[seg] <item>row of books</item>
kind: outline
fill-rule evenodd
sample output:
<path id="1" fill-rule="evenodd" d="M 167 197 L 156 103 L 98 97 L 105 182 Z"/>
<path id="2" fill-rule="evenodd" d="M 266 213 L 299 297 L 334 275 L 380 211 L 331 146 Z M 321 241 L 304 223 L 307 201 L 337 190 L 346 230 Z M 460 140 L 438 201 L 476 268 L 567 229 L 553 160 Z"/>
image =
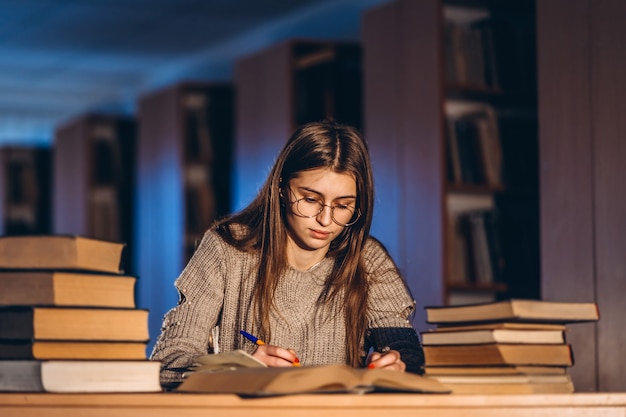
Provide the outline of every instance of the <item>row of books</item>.
<path id="1" fill-rule="evenodd" d="M 450 242 L 450 284 L 465 284 L 470 283 L 489 286 L 499 282 L 503 282 L 503 277 L 505 265 L 505 260 L 499 236 L 498 213 L 495 209 L 479 209 L 463 212 L 450 218 L 450 226 L 451 231 Z"/>
<path id="2" fill-rule="evenodd" d="M 452 84 L 476 88 L 488 88 L 498 90 L 500 86 L 497 56 L 494 40 L 494 32 L 488 17 L 471 21 L 462 22 L 453 20 L 447 20 L 444 29 L 446 76 L 447 81 Z"/>
<path id="3" fill-rule="evenodd" d="M 533 67 L 536 61 L 535 52 L 534 20 L 530 15 L 511 19 L 507 13 L 490 13 L 484 9 L 450 6 L 444 8 L 445 25 L 443 30 L 445 69 L 446 80 L 451 87 L 472 90 L 497 92 L 504 91 L 527 92 L 529 87 L 536 82 Z"/>
<path id="4" fill-rule="evenodd" d="M 446 242 L 448 255 L 447 260 L 448 264 L 446 282 L 451 287 L 462 288 L 468 285 L 481 286 L 491 288 L 498 284 L 504 286 L 506 261 L 500 233 L 501 227 L 500 213 L 495 203 L 494 195 L 488 194 L 467 194 L 449 193 L 446 200 L 447 214 Z"/>
<path id="5" fill-rule="evenodd" d="M 135 299 L 136 277 L 124 274 L 120 269 L 124 244 L 76 236 L 32 236 L 5 236 L 0 238 L 0 391 L 67 392 L 97 392 L 160 391 L 159 372 L 160 362 L 147 361 L 146 350 L 148 339 L 148 310 L 136 308 Z"/>
<path id="6" fill-rule="evenodd" d="M 421 333 L 426 362 L 425 373 L 451 389 L 453 393 L 466 394 L 574 393 L 574 386 L 567 369 L 574 365 L 572 346 L 566 341 L 566 324 L 599 320 L 599 313 L 596 303 L 554 302 L 535 300 L 507 300 L 496 302 L 457 306 L 427 307 L 427 321 L 437 327 L 433 330 Z"/>
<path id="7" fill-rule="evenodd" d="M 503 159 L 496 111 L 492 106 L 484 103 L 455 100 L 447 100 L 446 105 L 446 123 L 445 127 L 446 137 L 446 162 L 448 182 L 452 184 L 462 184 L 485 185 L 495 188 L 501 188 L 503 184 Z"/>
<path id="8" fill-rule="evenodd" d="M 0 188 L 3 192 L 3 202 L 0 206 L 0 234 L 18 234 L 35 233 L 49 228 L 50 220 L 46 210 L 50 202 L 49 184 L 51 175 L 51 155 L 48 149 L 33 147 L 3 146 L 0 150 L 0 167 L 4 170 L 0 174 Z"/>

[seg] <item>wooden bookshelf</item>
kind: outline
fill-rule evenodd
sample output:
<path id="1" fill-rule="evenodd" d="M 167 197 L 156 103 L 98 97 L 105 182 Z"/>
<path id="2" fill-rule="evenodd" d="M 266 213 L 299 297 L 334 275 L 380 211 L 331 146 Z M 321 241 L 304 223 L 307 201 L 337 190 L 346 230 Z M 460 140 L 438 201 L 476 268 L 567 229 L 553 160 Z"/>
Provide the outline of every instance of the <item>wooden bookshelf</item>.
<path id="1" fill-rule="evenodd" d="M 231 209 L 231 180 L 234 116 L 234 90 L 230 84 L 191 81 L 177 84 L 146 94 L 140 98 L 138 108 L 139 135 L 138 139 L 136 213 L 137 252 L 135 263 L 139 275 L 146 278 L 138 281 L 139 304 L 151 307 L 150 326 L 151 335 L 158 335 L 163 314 L 177 302 L 173 283 L 191 257 L 202 236 L 216 218 L 229 213 Z"/>
<path id="2" fill-rule="evenodd" d="M 87 114 L 69 121 L 56 129 L 54 139 L 54 189 L 53 206 L 54 216 L 53 229 L 55 233 L 77 234 L 126 244 L 122 261 L 122 269 L 131 275 L 133 271 L 131 260 L 134 247 L 132 224 L 133 219 L 134 167 L 136 125 L 132 117 L 103 114 Z"/>
<path id="3" fill-rule="evenodd" d="M 372 232 L 382 240 L 397 261 L 416 298 L 418 309 L 414 324 L 419 328 L 425 327 L 421 307 L 470 300 L 482 301 L 508 297 L 539 298 L 537 125 L 535 52 L 534 1 L 493 2 L 487 1 L 399 0 L 370 10 L 364 15 L 363 32 L 365 55 L 365 130 L 372 154 L 377 192 L 377 211 Z M 475 238 L 468 239 L 468 230 L 483 231 L 481 239 L 481 269 L 457 265 L 472 260 L 469 245 L 477 245 Z M 470 215 L 476 224 L 490 224 L 488 218 L 478 214 L 488 214 L 495 227 L 461 227 L 458 221 Z M 490 248 L 500 247 L 499 255 L 492 258 Z"/>
<path id="4" fill-rule="evenodd" d="M 235 64 L 235 80 L 237 91 L 237 142 L 235 156 L 234 208 L 240 209 L 252 200 L 265 178 L 273 161 L 287 139 L 298 125 L 326 118 L 333 118 L 341 122 L 362 128 L 362 52 L 359 44 L 343 42 L 312 40 L 290 40 L 272 46 L 260 52 L 243 58 Z"/>
<path id="5" fill-rule="evenodd" d="M 51 153 L 49 148 L 18 146 L 2 146 L 0 152 L 0 235 L 46 234 L 50 232 L 51 218 Z"/>

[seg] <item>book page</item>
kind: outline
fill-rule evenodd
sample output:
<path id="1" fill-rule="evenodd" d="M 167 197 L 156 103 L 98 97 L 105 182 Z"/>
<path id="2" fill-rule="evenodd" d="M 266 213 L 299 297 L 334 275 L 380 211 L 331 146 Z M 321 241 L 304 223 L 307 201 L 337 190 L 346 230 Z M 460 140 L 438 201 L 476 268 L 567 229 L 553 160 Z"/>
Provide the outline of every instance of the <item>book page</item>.
<path id="1" fill-rule="evenodd" d="M 240 368 L 265 368 L 267 365 L 243 350 L 236 350 L 232 351 L 222 352 L 215 354 L 208 354 L 196 358 L 196 365 L 190 369 L 192 371 L 207 371 L 218 372 L 228 370 L 232 370 Z"/>

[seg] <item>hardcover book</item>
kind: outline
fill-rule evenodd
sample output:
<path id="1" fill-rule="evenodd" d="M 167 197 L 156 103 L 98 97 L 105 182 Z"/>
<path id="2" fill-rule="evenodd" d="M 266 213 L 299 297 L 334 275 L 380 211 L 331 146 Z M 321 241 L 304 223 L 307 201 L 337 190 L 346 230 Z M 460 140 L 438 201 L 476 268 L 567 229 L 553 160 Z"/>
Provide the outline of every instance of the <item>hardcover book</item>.
<path id="1" fill-rule="evenodd" d="M 160 362 L 144 360 L 130 361 L 82 361 L 70 360 L 66 361 L 10 360 L 1 360 L 0 365 L 0 391 L 13 392 L 45 392 L 68 393 L 125 392 L 158 392 L 162 390 L 159 381 Z"/>
<path id="2" fill-rule="evenodd" d="M 0 237 L 0 269 L 86 270 L 113 273 L 120 273 L 121 256 L 125 244 L 71 235 L 26 235 L 22 236 L 6 236 Z"/>
<path id="3" fill-rule="evenodd" d="M 14 270 L 12 271 L 0 271 L 0 306 L 16 306 L 21 305 L 44 306 L 83 306 L 129 308 L 135 307 L 135 289 L 136 278 L 132 276 L 77 272 L 46 271 L 30 270 Z"/>
<path id="4" fill-rule="evenodd" d="M 599 312 L 596 304 L 592 302 L 558 302 L 535 300 L 514 299 L 503 301 L 469 305 L 435 306 L 426 307 L 427 322 L 434 324 L 451 324 L 508 321 L 536 322 L 565 323 L 595 321 L 599 320 Z"/>
<path id="5" fill-rule="evenodd" d="M 566 344 L 504 344 L 495 343 L 491 344 L 467 345 L 451 345 L 423 346 L 427 366 L 443 366 L 454 365 L 459 366 L 464 365 L 468 366 L 477 365 L 535 365 L 558 366 L 570 366 L 574 365 L 571 347 Z"/>
<path id="6" fill-rule="evenodd" d="M 0 339 L 27 340 L 44 340 L 125 341 L 148 341 L 149 337 L 148 326 L 148 310 L 138 309 L 92 308 L 67 307 L 1 307 L 0 312 Z"/>

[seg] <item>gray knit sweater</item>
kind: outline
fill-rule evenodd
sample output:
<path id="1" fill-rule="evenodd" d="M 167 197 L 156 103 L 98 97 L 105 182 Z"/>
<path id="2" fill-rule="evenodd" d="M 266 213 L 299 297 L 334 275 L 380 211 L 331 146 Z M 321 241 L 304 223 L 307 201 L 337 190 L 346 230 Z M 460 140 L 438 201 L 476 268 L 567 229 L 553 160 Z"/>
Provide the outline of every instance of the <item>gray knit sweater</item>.
<path id="1" fill-rule="evenodd" d="M 254 318 L 252 296 L 259 258 L 258 254 L 242 252 L 225 242 L 214 230 L 209 230 L 205 235 L 194 255 L 175 283 L 179 296 L 179 303 L 165 315 L 161 332 L 150 359 L 162 361 L 161 379 L 165 386 L 181 380 L 181 370 L 191 365 L 195 357 L 208 353 L 238 349 L 254 352 L 255 346 L 240 335 L 239 329 L 258 335 L 259 324 Z M 338 304 L 320 308 L 317 302 L 325 281 L 332 268 L 333 258 L 327 258 L 305 272 L 287 268 L 275 293 L 275 306 L 278 312 L 270 317 L 271 339 L 264 342 L 295 350 L 303 366 L 346 362 L 345 343 L 345 321 Z M 366 244 L 364 254 L 370 287 L 367 315 L 370 329 L 399 329 L 409 333 L 408 343 L 421 354 L 421 347 L 408 318 L 415 305 L 393 262 L 383 247 L 371 237 Z M 388 335 L 379 340 L 370 340 L 369 345 L 393 345 Z M 407 339 L 406 334 L 400 338 Z"/>

